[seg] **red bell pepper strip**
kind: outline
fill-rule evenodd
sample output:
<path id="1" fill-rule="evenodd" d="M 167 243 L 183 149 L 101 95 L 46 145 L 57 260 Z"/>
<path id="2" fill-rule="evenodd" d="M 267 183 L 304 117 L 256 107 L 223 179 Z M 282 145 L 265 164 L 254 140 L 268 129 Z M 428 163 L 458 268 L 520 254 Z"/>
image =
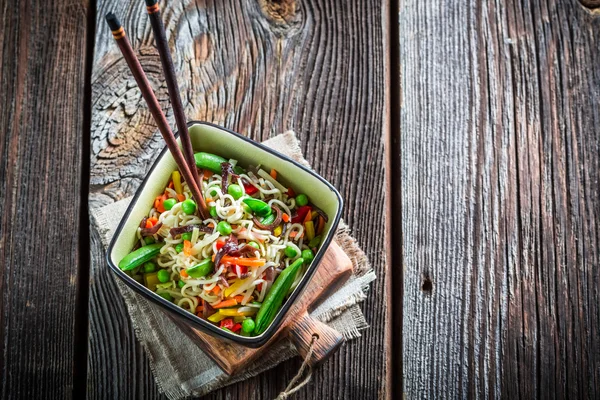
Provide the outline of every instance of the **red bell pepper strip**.
<path id="1" fill-rule="evenodd" d="M 296 216 L 292 218 L 292 223 L 302 223 L 306 217 L 308 213 L 312 210 L 311 206 L 305 205 L 307 206 L 300 206 L 297 211 L 297 215 Z"/>
<path id="2" fill-rule="evenodd" d="M 258 190 L 254 185 L 244 182 L 243 184 L 246 194 L 251 195 L 257 192 L 258 192 Z"/>
<path id="3" fill-rule="evenodd" d="M 240 323 L 236 323 L 230 330 L 234 332 L 235 333 L 236 333 L 241 330 L 242 326 Z"/>
<path id="4" fill-rule="evenodd" d="M 220 325 L 221 328 L 226 328 L 230 330 L 232 330 L 234 323 L 233 319 L 229 318 L 221 320 Z"/>

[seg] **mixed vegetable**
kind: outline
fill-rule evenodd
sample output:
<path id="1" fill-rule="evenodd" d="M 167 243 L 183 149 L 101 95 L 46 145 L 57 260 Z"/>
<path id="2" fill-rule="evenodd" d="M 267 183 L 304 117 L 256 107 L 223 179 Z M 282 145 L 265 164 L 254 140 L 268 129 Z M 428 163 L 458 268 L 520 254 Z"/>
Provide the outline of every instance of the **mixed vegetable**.
<path id="1" fill-rule="evenodd" d="M 317 251 L 328 219 L 326 214 L 309 201 L 307 194 L 297 194 L 279 181 L 277 171 L 251 166 L 245 169 L 238 166 L 236 160 L 227 160 L 217 155 L 201 152 L 194 155 L 201 179 L 201 190 L 205 197 L 210 217 L 202 221 L 189 189 L 178 171 L 174 171 L 165 191 L 155 199 L 154 206 L 140 224 L 136 248 L 120 261 L 119 268 L 164 298 L 224 329 L 243 336 L 259 335 L 267 329 L 285 300 L 298 284 Z"/>

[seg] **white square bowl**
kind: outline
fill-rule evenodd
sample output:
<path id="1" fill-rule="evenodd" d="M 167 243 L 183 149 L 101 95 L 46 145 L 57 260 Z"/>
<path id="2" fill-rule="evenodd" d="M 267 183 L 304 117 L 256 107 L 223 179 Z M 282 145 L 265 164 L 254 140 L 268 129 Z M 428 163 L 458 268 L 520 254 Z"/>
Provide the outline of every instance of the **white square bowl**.
<path id="1" fill-rule="evenodd" d="M 241 336 L 221 329 L 163 298 L 136 281 L 118 268 L 119 261 L 129 253 L 135 244 L 137 227 L 153 206 L 154 199 L 163 192 L 169 181 L 172 172 L 177 169 L 177 164 L 166 147 L 161 153 L 139 188 L 121 221 L 109 246 L 106 257 L 109 267 L 127 284 L 135 291 L 162 307 L 164 311 L 181 322 L 203 331 L 211 335 L 250 347 L 258 347 L 267 342 L 277 330 L 291 305 L 310 281 L 333 237 L 339 222 L 343 207 L 343 201 L 339 193 L 330 183 L 310 169 L 267 147 L 230 130 L 205 122 L 192 121 L 187 124 L 194 152 L 202 151 L 217 154 L 227 159 L 237 159 L 240 166 L 259 165 L 277 170 L 279 180 L 285 185 L 292 187 L 296 193 L 307 193 L 312 203 L 328 214 L 328 220 L 323 231 L 321 245 L 299 284 L 284 303 L 271 324 L 261 335 L 250 337 Z"/>

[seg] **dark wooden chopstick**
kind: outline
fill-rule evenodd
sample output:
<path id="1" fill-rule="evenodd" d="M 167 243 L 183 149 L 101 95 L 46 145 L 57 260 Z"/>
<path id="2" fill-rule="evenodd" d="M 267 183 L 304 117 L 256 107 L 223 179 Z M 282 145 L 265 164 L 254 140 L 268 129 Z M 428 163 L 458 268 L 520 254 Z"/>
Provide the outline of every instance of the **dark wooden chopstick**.
<path id="1" fill-rule="evenodd" d="M 198 203 L 198 209 L 202 218 L 207 220 L 208 216 L 205 201 L 199 188 L 199 181 L 195 180 L 187 162 L 183 155 L 156 98 L 153 90 L 135 54 L 120 22 L 116 16 L 112 13 L 106 14 L 106 20 L 119 47 L 138 85 L 151 113 L 155 120 L 162 135 L 194 197 Z"/>
<path id="2" fill-rule="evenodd" d="M 145 0 L 157 47 L 160 57 L 171 103 L 174 113 L 175 119 L 183 149 L 184 155 L 194 178 L 199 185 L 201 184 L 196 167 L 193 150 L 187 127 L 187 121 L 181 99 L 179 88 L 173 63 L 167 40 L 163 22 L 162 21 L 158 0 Z"/>

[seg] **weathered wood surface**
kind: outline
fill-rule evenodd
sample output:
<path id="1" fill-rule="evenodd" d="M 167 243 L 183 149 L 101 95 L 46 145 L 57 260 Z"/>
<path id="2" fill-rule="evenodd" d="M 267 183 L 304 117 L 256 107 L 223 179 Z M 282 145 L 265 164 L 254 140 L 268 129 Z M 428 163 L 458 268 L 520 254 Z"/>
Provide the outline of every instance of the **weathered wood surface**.
<path id="1" fill-rule="evenodd" d="M 86 321 L 79 319 L 78 300 L 84 308 L 83 315 L 87 312 L 85 297 L 87 282 L 80 282 L 79 244 L 81 195 L 82 138 L 86 47 L 86 25 L 87 1 L 76 2 L 59 0 L 42 5 L 26 0 L 0 3 L 0 129 L 0 338 L 2 346 L 0 362 L 0 398 L 69 398 L 73 393 L 77 378 L 85 379 Z M 76 360 L 83 354 L 82 365 Z"/>
<path id="2" fill-rule="evenodd" d="M 401 95 L 402 200 L 405 267 L 403 337 L 404 390 L 407 398 L 464 398 L 477 396 L 499 398 L 597 398 L 600 394 L 600 234 L 599 157 L 600 21 L 574 0 L 540 1 L 453 1 L 433 2 L 405 0 L 400 3 L 399 20 Z"/>
<path id="3" fill-rule="evenodd" d="M 384 63 L 387 56 L 383 46 L 386 33 L 387 2 L 365 2 L 303 1 L 199 1 L 188 0 L 160 5 L 172 49 L 188 118 L 216 122 L 259 141 L 292 128 L 299 134 L 305 155 L 314 168 L 338 188 L 346 201 L 344 217 L 367 252 L 379 277 L 362 309 L 371 326 L 362 339 L 350 342 L 314 373 L 312 382 L 297 398 L 374 398 L 387 396 L 389 334 L 386 327 L 390 319 L 384 253 L 384 152 L 383 143 L 386 94 Z M 152 120 L 103 20 L 105 13 L 111 10 L 119 15 L 169 117 L 173 121 L 149 24 L 142 2 L 125 3 L 114 0 L 100 0 L 97 6 L 97 33 L 92 87 L 91 176 L 90 207 L 97 207 L 133 194 L 163 144 Z M 136 342 L 122 301 L 103 260 L 101 246 L 93 233 L 92 254 L 92 285 L 90 289 L 90 333 L 88 393 L 90 398 L 155 398 L 159 396 L 150 372 L 146 355 Z M 274 398 L 294 375 L 301 363 L 296 359 L 250 380 L 216 392 L 209 398 Z"/>

